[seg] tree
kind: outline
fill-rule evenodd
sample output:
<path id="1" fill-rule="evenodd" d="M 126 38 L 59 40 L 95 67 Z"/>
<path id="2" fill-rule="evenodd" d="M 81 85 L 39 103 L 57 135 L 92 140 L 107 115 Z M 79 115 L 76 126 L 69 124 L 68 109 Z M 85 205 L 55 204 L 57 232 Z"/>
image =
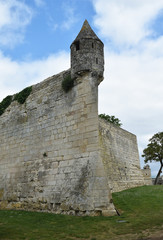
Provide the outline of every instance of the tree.
<path id="1" fill-rule="evenodd" d="M 156 186 L 159 177 L 162 171 L 163 165 L 163 132 L 158 132 L 160 133 L 157 133 L 150 139 L 149 140 L 150 143 L 146 146 L 148 147 L 143 150 L 143 152 L 142 157 L 146 157 L 145 158 L 144 162 L 146 163 L 150 161 L 150 162 L 155 161 L 160 162 L 161 165 L 157 175 L 155 179 L 154 185 L 155 184 Z"/>
<path id="2" fill-rule="evenodd" d="M 106 120 L 107 121 L 116 125 L 120 127 L 122 124 L 121 122 L 120 124 L 120 120 L 114 116 L 110 116 L 105 114 L 100 114 L 99 117 Z"/>

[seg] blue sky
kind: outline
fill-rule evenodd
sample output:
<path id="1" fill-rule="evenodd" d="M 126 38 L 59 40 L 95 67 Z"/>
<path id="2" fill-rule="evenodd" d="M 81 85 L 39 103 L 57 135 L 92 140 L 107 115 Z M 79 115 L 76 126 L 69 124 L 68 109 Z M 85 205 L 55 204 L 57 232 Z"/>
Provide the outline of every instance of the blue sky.
<path id="1" fill-rule="evenodd" d="M 91 1 L 87 0 L 78 1 L 76 0 L 64 0 L 56 1 L 58 0 L 37 1 L 31 0 L 21 1 L 28 6 L 30 13 L 26 13 L 26 17 L 30 18 L 30 22 L 23 31 L 23 37 L 22 41 L 18 42 L 13 46 L 12 44 L 6 46 L 1 44 L 1 46 L 5 54 L 9 54 L 11 56 L 15 59 L 19 60 L 23 60 L 27 58 L 33 59 L 44 58 L 50 54 L 56 52 L 63 51 L 61 50 L 69 51 L 70 44 L 73 40 L 78 32 L 81 25 L 85 18 L 92 23 L 92 17 L 95 13 Z"/>
<path id="2" fill-rule="evenodd" d="M 17 92 L 29 85 L 34 84 L 50 76 L 58 73 L 70 67 L 70 45 L 78 33 L 85 19 L 87 19 L 95 32 L 105 44 L 105 80 L 100 84 L 99 91 L 99 113 L 104 113 L 118 117 L 123 124 L 123 128 L 137 135 L 140 155 L 147 144 L 150 137 L 157 132 L 163 131 L 163 25 L 163 0 L 97 0 L 0 0 L 0 101 L 6 96 Z M 157 172 L 159 165 L 155 164 L 150 164 L 153 177 Z M 140 166 L 144 165 L 142 157 Z"/>

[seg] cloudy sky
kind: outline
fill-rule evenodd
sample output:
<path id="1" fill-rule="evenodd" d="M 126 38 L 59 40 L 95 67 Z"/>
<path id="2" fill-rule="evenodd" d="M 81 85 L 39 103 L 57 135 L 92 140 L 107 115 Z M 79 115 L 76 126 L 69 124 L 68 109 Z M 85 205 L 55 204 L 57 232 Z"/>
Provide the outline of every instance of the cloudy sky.
<path id="1" fill-rule="evenodd" d="M 79 31 L 85 19 L 87 19 L 95 32 L 104 43 L 105 47 L 105 78 L 99 88 L 99 113 L 104 113 L 118 117 L 123 124 L 123 128 L 137 135 L 140 157 L 143 150 L 147 145 L 149 139 L 154 134 L 163 130 L 163 0 L 57 0 L 0 0 L 0 101 L 6 96 L 17 92 L 28 86 L 69 68 L 70 66 L 70 53 L 69 46 L 75 38 Z M 152 171 L 152 176 L 155 176 L 158 170 L 159 164 L 150 164 Z M 141 159 L 141 168 L 144 165 L 142 157 Z"/>

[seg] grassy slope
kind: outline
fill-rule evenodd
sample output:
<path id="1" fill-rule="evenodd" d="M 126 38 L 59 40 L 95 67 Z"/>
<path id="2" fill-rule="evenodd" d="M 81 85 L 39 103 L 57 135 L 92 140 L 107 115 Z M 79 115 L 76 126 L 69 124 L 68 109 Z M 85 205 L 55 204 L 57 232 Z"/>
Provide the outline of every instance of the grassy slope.
<path id="1" fill-rule="evenodd" d="M 142 186 L 144 187 L 135 188 L 116 193 L 113 194 L 113 200 L 118 210 L 122 213 L 121 216 L 109 217 L 80 217 L 57 215 L 47 213 L 43 213 L 19 211 L 8 211 L 0 210 L 0 240 L 14 240 L 18 239 L 31 240 L 57 240 L 62 239 L 67 240 L 74 239 L 107 240 L 114 239 L 136 239 L 136 236 L 142 236 L 143 230 L 150 229 L 161 229 L 161 224 L 163 227 L 163 186 Z M 138 234 L 136 235 L 132 238 L 132 234 Z"/>

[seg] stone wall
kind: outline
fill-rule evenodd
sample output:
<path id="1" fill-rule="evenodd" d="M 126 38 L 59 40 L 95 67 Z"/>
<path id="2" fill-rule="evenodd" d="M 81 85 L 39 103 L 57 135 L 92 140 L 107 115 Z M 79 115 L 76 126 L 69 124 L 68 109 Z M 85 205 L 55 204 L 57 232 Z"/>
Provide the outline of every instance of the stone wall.
<path id="1" fill-rule="evenodd" d="M 31 95 L 27 98 L 26 102 L 22 105 L 15 101 L 8 107 L 4 114 L 0 116 L 0 200 L 0 208 L 10 208 L 40 210 L 51 211 L 57 213 L 62 213 L 84 215 L 110 215 L 115 214 L 114 206 L 110 201 L 111 198 L 107 180 L 99 151 L 98 111 L 98 79 L 91 76 L 91 72 L 87 72 L 82 76 L 76 79 L 74 88 L 65 94 L 61 86 L 62 81 L 66 75 L 70 74 L 70 71 L 66 71 L 51 77 L 33 87 Z"/>
<path id="2" fill-rule="evenodd" d="M 32 87 L 32 92 L 24 104 L 20 105 L 17 101 L 13 101 L 0 118 L 0 208 L 10 208 L 49 211 L 57 213 L 83 215 L 112 215 L 116 213 L 111 198 L 111 192 L 120 191 L 132 187 L 147 184 L 140 167 L 137 145 L 136 136 L 99 118 L 98 117 L 98 90 L 99 78 L 91 72 L 85 72 L 75 80 L 74 87 L 66 94 L 62 88 L 62 82 L 65 77 L 70 74 L 70 70 L 51 77 Z"/>
<path id="3" fill-rule="evenodd" d="M 108 184 L 112 192 L 117 192 L 129 188 L 139 186 L 145 184 L 143 175 L 140 166 L 138 151 L 137 144 L 136 136 L 111 123 L 110 123 L 103 119 L 99 118 L 100 142 L 100 149 L 103 162 L 108 179 Z"/>
<path id="4" fill-rule="evenodd" d="M 149 166 L 150 165 L 146 165 L 142 170 L 143 175 L 144 179 L 145 186 L 146 185 L 152 185 L 152 183 L 151 170 Z"/>

